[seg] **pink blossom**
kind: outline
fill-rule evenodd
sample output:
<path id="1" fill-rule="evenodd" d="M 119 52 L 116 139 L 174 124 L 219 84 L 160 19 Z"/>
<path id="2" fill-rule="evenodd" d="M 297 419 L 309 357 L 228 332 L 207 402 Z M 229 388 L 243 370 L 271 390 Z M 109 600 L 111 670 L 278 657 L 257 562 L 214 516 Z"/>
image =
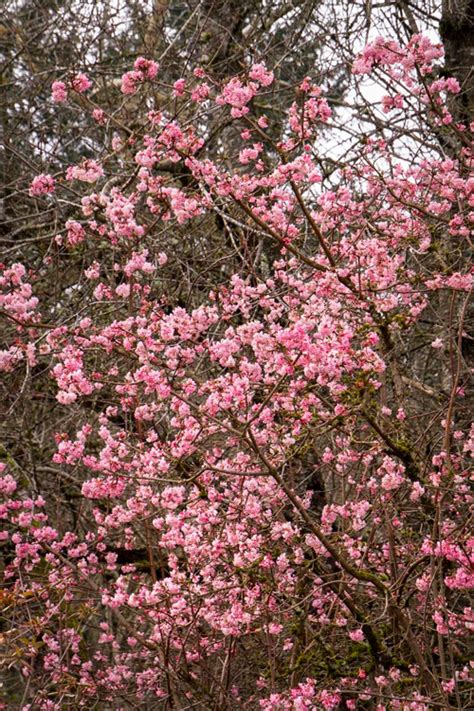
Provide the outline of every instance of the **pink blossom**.
<path id="1" fill-rule="evenodd" d="M 29 194 L 32 196 L 39 196 L 45 194 L 52 194 L 55 190 L 55 181 L 54 177 L 48 174 L 40 174 L 33 179 L 30 185 Z"/>
<path id="2" fill-rule="evenodd" d="M 177 97 L 180 97 L 184 95 L 184 91 L 185 89 L 186 83 L 185 79 L 181 78 L 174 83 L 173 86 L 174 95 Z"/>
<path id="3" fill-rule="evenodd" d="M 138 83 L 148 80 L 153 80 L 157 75 L 159 68 L 159 64 L 152 60 L 148 60 L 142 57 L 136 59 L 134 66 L 134 70 L 127 72 L 122 76 L 121 89 L 122 93 L 129 95 L 136 93 Z"/>
<path id="4" fill-rule="evenodd" d="M 258 85 L 254 83 L 244 84 L 237 78 L 233 78 L 225 85 L 221 94 L 217 99 L 217 104 L 227 104 L 231 106 L 231 117 L 236 118 L 241 117 L 249 112 L 248 104 L 257 92 Z"/>
<path id="5" fill-rule="evenodd" d="M 141 77 L 144 79 L 154 79 L 158 72 L 159 68 L 159 64 L 155 61 L 146 59 L 142 57 L 138 57 L 134 63 L 134 69 L 141 73 Z"/>
<path id="6" fill-rule="evenodd" d="M 100 274 L 100 264 L 97 262 L 93 262 L 84 272 L 85 275 L 87 279 L 95 279 L 99 278 Z"/>
<path id="7" fill-rule="evenodd" d="M 92 83 L 85 73 L 77 73 L 71 80 L 70 85 L 73 90 L 79 93 L 83 93 L 89 89 L 92 85 Z"/>
<path id="8" fill-rule="evenodd" d="M 191 99 L 195 102 L 200 103 L 207 99 L 210 93 L 210 86 L 205 82 L 192 89 L 191 94 Z"/>
<path id="9" fill-rule="evenodd" d="M 267 70 L 264 64 L 256 64 L 251 67 L 249 73 L 249 77 L 254 80 L 259 82 L 263 86 L 267 87 L 272 83 L 274 79 L 274 75 L 272 71 Z"/>
<path id="10" fill-rule="evenodd" d="M 136 87 L 137 83 L 141 80 L 141 74 L 136 71 L 130 71 L 122 74 L 121 85 L 121 90 L 123 94 L 129 95 L 133 95 L 136 91 Z"/>
<path id="11" fill-rule="evenodd" d="M 96 108 L 92 111 L 92 116 L 95 121 L 100 125 L 104 125 L 106 122 L 106 114 L 102 109 Z"/>
<path id="12" fill-rule="evenodd" d="M 123 298 L 127 298 L 130 294 L 131 290 L 130 285 L 124 283 L 115 288 L 115 292 L 117 295 Z"/>
<path id="13" fill-rule="evenodd" d="M 84 159 L 80 165 L 67 167 L 66 178 L 70 180 L 76 179 L 85 182 L 92 183 L 96 181 L 105 174 L 104 173 L 102 166 L 96 161 L 88 159 Z"/>
<path id="14" fill-rule="evenodd" d="M 0 493 L 8 496 L 14 493 L 17 487 L 17 485 L 15 481 L 11 475 L 7 474 L 0 477 Z"/>
<path id="15" fill-rule="evenodd" d="M 83 227 L 79 222 L 71 220 L 67 220 L 65 224 L 67 231 L 67 241 L 70 246 L 75 246 L 83 241 L 85 237 L 85 231 Z"/>
<path id="16" fill-rule="evenodd" d="M 61 81 L 55 81 L 52 85 L 52 100 L 56 103 L 63 103 L 67 100 L 68 96 L 67 88 L 65 83 Z"/>

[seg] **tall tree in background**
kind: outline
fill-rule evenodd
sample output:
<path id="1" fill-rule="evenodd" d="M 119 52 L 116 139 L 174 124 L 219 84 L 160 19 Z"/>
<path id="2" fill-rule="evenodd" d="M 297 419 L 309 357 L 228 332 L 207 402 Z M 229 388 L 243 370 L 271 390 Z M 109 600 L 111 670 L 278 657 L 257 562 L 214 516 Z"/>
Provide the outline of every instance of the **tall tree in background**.
<path id="1" fill-rule="evenodd" d="M 445 50 L 445 65 L 447 74 L 456 77 L 460 83 L 461 89 L 458 99 L 458 113 L 459 119 L 465 122 L 471 122 L 474 114 L 474 72 L 473 67 L 474 45 L 474 3 L 470 0 L 443 0 L 440 30 Z"/>

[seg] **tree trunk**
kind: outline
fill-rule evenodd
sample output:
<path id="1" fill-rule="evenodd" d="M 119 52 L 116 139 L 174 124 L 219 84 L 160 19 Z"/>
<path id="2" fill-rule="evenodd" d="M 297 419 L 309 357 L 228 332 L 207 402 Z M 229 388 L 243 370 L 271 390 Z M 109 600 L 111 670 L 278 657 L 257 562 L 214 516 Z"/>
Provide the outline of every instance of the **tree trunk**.
<path id="1" fill-rule="evenodd" d="M 445 65 L 447 74 L 457 78 L 461 86 L 461 92 L 456 103 L 457 114 L 456 118 L 466 123 L 471 122 L 474 112 L 474 0 L 443 0 L 442 16 L 440 24 L 440 32 L 445 49 Z"/>

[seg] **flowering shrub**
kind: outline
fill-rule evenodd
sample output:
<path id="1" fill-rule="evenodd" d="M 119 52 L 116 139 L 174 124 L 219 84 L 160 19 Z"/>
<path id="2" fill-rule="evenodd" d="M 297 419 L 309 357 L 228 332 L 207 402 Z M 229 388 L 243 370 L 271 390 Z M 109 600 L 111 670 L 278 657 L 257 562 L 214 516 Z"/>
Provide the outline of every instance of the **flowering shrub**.
<path id="1" fill-rule="evenodd" d="M 321 188 L 320 135 L 333 115 L 328 101 L 309 77 L 300 86 L 278 141 L 273 139 L 268 119 L 253 102 L 273 85 L 274 74 L 261 63 L 219 85 L 197 70 L 192 83 L 178 80 L 170 89 L 174 97 L 218 111 L 239 128 L 241 142 L 235 159 L 209 155 L 198 125 L 157 109 L 149 110 L 137 131 L 113 142 L 110 155 L 67 167 L 64 176 L 37 176 L 30 187 L 31 195 L 49 201 L 73 181 L 82 204 L 55 237 L 55 248 L 83 255 L 75 286 L 83 293 L 81 311 L 63 320 L 44 312 L 22 265 L 2 266 L 0 303 L 11 328 L 0 366 L 5 371 L 37 366 L 49 370 L 67 426 L 56 434 L 51 465 L 76 491 L 71 516 L 57 519 L 53 489 L 49 500 L 29 490 L 14 459 L 2 464 L 2 546 L 9 551 L 2 594 L 11 626 L 3 635 L 5 661 L 24 681 L 23 709 L 91 708 L 342 709 L 439 709 L 468 707 L 469 694 L 467 641 L 474 622 L 466 593 L 473 583 L 468 459 L 474 447 L 465 410 L 466 374 L 462 348 L 472 275 L 464 257 L 474 197 L 468 127 L 453 121 L 445 94 L 458 91 L 453 82 L 434 79 L 441 47 L 418 35 L 405 47 L 380 39 L 365 49 L 353 65 L 356 76 L 386 70 L 394 83 L 393 95 L 382 99 L 382 111 L 401 111 L 411 140 L 420 117 L 434 131 L 450 131 L 458 147 L 456 158 L 439 155 L 431 146 L 417 148 L 415 160 L 403 160 L 395 135 L 365 138 L 328 187 Z M 258 272 L 234 273 L 194 307 L 171 304 L 159 286 L 177 258 L 167 247 L 167 230 L 213 216 L 277 250 L 274 262 Z M 148 93 L 160 75 L 158 64 L 140 57 L 122 79 L 123 94 Z M 81 94 L 91 86 L 87 76 L 78 73 L 68 87 Z M 54 82 L 53 100 L 68 101 L 66 84 Z M 114 119 L 92 104 L 91 117 L 102 125 Z M 422 369 L 412 344 L 430 357 L 433 367 Z M 180 168 L 168 178 L 159 168 L 166 163 Z"/>

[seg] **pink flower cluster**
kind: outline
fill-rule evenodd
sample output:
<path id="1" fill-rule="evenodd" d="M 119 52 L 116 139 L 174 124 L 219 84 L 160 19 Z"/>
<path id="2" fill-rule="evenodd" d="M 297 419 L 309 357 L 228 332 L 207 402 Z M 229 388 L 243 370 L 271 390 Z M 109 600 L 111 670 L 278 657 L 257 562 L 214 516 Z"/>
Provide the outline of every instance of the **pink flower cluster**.
<path id="1" fill-rule="evenodd" d="M 413 35 L 408 44 L 403 48 L 395 41 L 379 37 L 373 42 L 366 46 L 363 51 L 353 63 L 353 74 L 368 74 L 376 67 L 393 67 L 398 65 L 406 76 L 418 66 L 423 75 L 432 71 L 434 61 L 442 57 L 444 52 L 442 45 L 433 43 L 429 38 L 423 35 Z"/>
<path id="2" fill-rule="evenodd" d="M 331 110 L 325 98 L 321 98 L 321 89 L 313 85 L 306 91 L 308 96 L 301 107 L 295 101 L 290 108 L 289 115 L 289 124 L 292 131 L 301 139 L 308 139 L 314 134 L 314 128 L 317 123 L 326 123 L 332 115 Z"/>
<path id="3" fill-rule="evenodd" d="M 46 194 L 52 194 L 55 190 L 55 181 L 54 177 L 48 174 L 40 174 L 33 179 L 30 185 L 29 192 L 30 196 L 38 196 Z"/>
<path id="4" fill-rule="evenodd" d="M 54 81 L 51 86 L 52 92 L 52 100 L 56 103 L 63 103 L 67 101 L 70 90 L 80 93 L 84 93 L 92 86 L 92 82 L 86 74 L 79 72 L 66 82 L 62 81 Z"/>
<path id="5" fill-rule="evenodd" d="M 231 114 L 232 118 L 238 118 L 244 116 L 249 113 L 249 109 L 248 104 L 257 93 L 260 85 L 266 87 L 272 83 L 274 78 L 273 72 L 267 70 L 263 64 L 257 64 L 250 67 L 249 76 L 253 81 L 245 83 L 236 77 L 227 82 L 222 91 L 215 101 L 219 104 L 231 106 Z"/>
<path id="6" fill-rule="evenodd" d="M 0 308 L 5 311 L 19 321 L 25 322 L 31 319 L 34 315 L 39 302 L 37 297 L 33 296 L 33 292 L 31 284 L 25 281 L 26 274 L 26 270 L 23 264 L 19 263 L 14 263 L 9 268 L 5 268 L 4 265 L 0 265 Z"/>
<path id="7" fill-rule="evenodd" d="M 76 179 L 84 182 L 93 183 L 103 176 L 104 172 L 102 166 L 97 161 L 89 159 L 84 159 L 80 165 L 67 167 L 66 178 L 70 180 Z"/>
<path id="8" fill-rule="evenodd" d="M 132 95 L 136 92 L 138 84 L 147 80 L 153 80 L 157 75 L 159 68 L 159 63 L 140 57 L 135 61 L 133 70 L 125 73 L 122 77 L 121 90 L 123 94 Z"/>

